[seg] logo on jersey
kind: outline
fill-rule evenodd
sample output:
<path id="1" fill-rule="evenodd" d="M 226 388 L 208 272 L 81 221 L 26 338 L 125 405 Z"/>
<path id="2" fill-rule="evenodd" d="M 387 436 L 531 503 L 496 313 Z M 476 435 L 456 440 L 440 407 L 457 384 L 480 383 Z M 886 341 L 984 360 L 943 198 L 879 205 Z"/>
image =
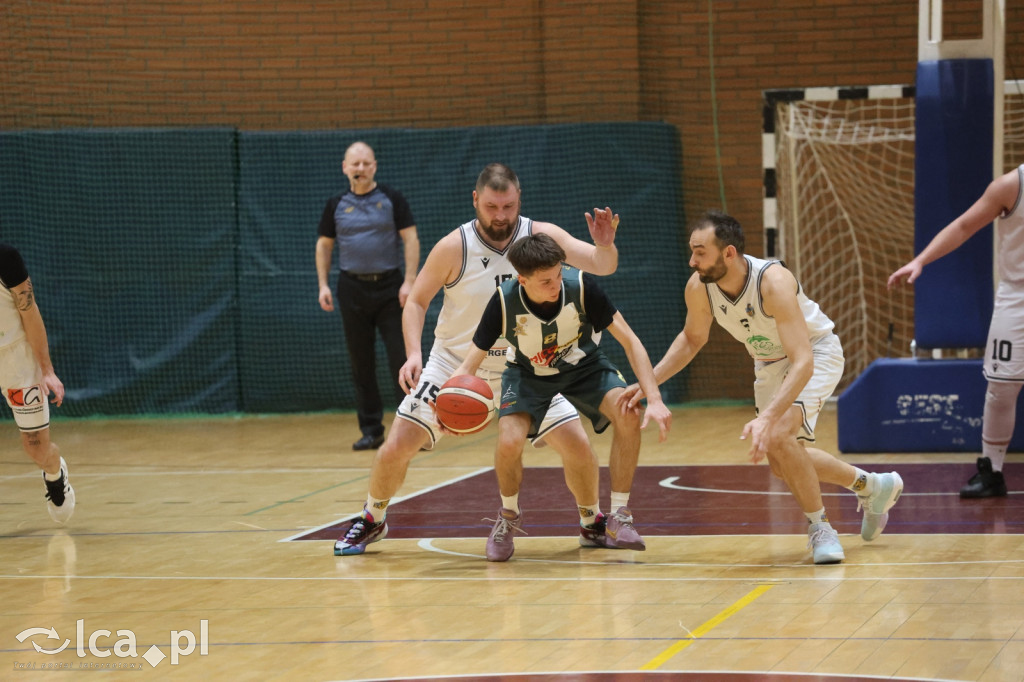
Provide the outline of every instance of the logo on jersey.
<path id="1" fill-rule="evenodd" d="M 485 270 L 488 265 L 489 265 L 490 259 L 488 258 L 481 258 L 481 261 Z"/>
<path id="2" fill-rule="evenodd" d="M 13 407 L 24 407 L 41 403 L 42 399 L 40 388 L 39 386 L 33 386 L 28 388 L 16 388 L 8 389 L 7 395 L 9 404 Z"/>
<path id="3" fill-rule="evenodd" d="M 739 321 L 749 333 L 750 330 L 750 326 L 749 322 L 747 318 L 744 318 Z"/>
<path id="4" fill-rule="evenodd" d="M 531 363 L 538 366 L 553 366 L 571 352 L 576 346 L 576 342 L 582 337 L 582 333 L 578 333 L 576 337 L 561 346 L 553 345 L 544 348 L 531 358 Z M 553 342 L 555 334 L 551 334 Z"/>
<path id="5" fill-rule="evenodd" d="M 748 317 L 752 317 L 755 315 L 755 311 L 751 303 L 748 302 L 745 309 L 745 313 L 746 313 Z"/>
<path id="6" fill-rule="evenodd" d="M 351 213 L 354 211 L 354 207 L 350 206 L 344 209 L 344 213 Z"/>
<path id="7" fill-rule="evenodd" d="M 526 325 L 528 317 L 524 316 L 519 316 L 517 319 L 517 323 L 514 330 L 514 335 L 519 336 L 526 335 L 527 333 Z"/>
<path id="8" fill-rule="evenodd" d="M 769 357 L 780 354 L 782 349 L 778 347 L 769 338 L 759 335 L 755 335 L 748 338 L 746 342 L 754 351 L 756 355 L 763 357 Z"/>
<path id="9" fill-rule="evenodd" d="M 721 303 L 720 308 L 723 314 L 727 314 L 728 310 L 727 311 L 727 306 Z"/>

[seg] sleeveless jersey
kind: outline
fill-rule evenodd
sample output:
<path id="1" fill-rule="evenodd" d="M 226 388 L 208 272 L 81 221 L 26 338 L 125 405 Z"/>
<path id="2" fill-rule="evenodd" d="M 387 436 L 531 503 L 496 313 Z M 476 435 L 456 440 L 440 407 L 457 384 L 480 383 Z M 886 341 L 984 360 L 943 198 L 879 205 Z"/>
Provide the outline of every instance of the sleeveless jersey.
<path id="1" fill-rule="evenodd" d="M 563 271 L 561 307 L 552 319 L 543 319 L 534 314 L 526 305 L 522 288 L 517 279 L 503 283 L 500 288 L 503 316 L 503 335 L 514 348 L 515 364 L 531 369 L 536 376 L 551 376 L 601 358 L 599 347 L 601 333 L 595 330 L 586 313 L 581 270 L 565 265 Z"/>
<path id="2" fill-rule="evenodd" d="M 998 267 L 1001 280 L 1013 283 L 1024 283 L 1024 206 L 1022 206 L 1022 194 L 1024 194 L 1024 163 L 1017 170 L 1021 188 L 1018 192 L 1017 200 L 1013 206 L 1005 215 L 1001 216 L 996 226 L 998 253 Z"/>
<path id="3" fill-rule="evenodd" d="M 762 307 L 761 283 L 764 273 L 768 268 L 776 265 L 779 261 L 768 261 L 744 255 L 748 265 L 747 279 L 743 289 L 736 299 L 729 298 L 715 283 L 705 285 L 715 320 L 735 338 L 744 344 L 752 358 L 756 360 L 776 360 L 786 356 L 774 318 L 766 314 Z M 807 298 L 798 282 L 797 300 L 807 324 L 812 345 L 819 340 L 831 334 L 835 324 L 820 309 L 818 304 Z"/>
<path id="4" fill-rule="evenodd" d="M 17 308 L 14 296 L 10 288 L 24 283 L 28 276 L 24 263 L 16 249 L 5 244 L 0 244 L 0 348 L 9 345 L 25 337 L 25 333 L 21 315 Z"/>
<path id="5" fill-rule="evenodd" d="M 454 281 L 444 286 L 444 299 L 435 328 L 435 348 L 441 348 L 456 356 L 460 361 L 464 359 L 472 343 L 472 339 L 485 309 L 495 290 L 502 282 L 516 279 L 516 272 L 507 258 L 507 252 L 513 243 L 531 234 L 533 223 L 531 219 L 520 216 L 514 235 L 504 250 L 498 250 L 483 241 L 475 229 L 475 219 L 458 227 L 462 242 L 462 260 L 460 272 Z M 501 372 L 505 364 L 505 351 L 509 344 L 504 338 L 499 338 L 480 367 L 487 370 Z"/>

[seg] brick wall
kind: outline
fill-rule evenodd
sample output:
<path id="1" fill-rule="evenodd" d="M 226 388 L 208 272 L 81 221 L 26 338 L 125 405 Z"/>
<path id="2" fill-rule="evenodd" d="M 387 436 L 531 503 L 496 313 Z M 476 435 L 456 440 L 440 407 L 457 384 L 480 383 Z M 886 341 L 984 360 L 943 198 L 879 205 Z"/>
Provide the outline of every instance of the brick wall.
<path id="1" fill-rule="evenodd" d="M 761 91 L 768 88 L 913 83 L 917 51 L 917 3 L 906 0 L 500 0 L 382 0 L 376 4 L 319 0 L 127 2 L 7 0 L 0 9 L 0 40 L 9 56 L 0 74 L 0 128 L 49 128 L 73 126 L 233 126 L 251 130 L 309 130 L 345 127 L 426 127 L 608 121 L 664 120 L 680 128 L 683 164 L 682 196 L 688 217 L 723 203 L 748 228 L 751 253 L 761 252 Z M 715 334 L 712 347 L 694 365 L 694 377 L 714 395 L 749 398 L 750 373 L 732 371 L 733 365 L 749 366 L 741 347 Z M 972 34 L 982 0 L 946 0 L 948 35 Z M 1007 2 L 1007 77 L 1013 78 L 1024 51 L 1013 38 L 1024 25 L 1024 9 Z"/>

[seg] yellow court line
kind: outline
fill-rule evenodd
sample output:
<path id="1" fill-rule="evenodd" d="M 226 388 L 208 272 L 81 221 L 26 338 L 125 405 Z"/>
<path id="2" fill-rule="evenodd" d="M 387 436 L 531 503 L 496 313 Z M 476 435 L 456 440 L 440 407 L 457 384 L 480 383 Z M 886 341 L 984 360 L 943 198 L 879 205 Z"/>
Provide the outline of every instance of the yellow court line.
<path id="1" fill-rule="evenodd" d="M 752 602 L 774 586 L 774 584 L 764 584 L 759 586 L 718 614 L 691 632 L 689 639 L 680 640 L 669 647 L 641 667 L 640 670 L 655 670 L 699 638 Z"/>

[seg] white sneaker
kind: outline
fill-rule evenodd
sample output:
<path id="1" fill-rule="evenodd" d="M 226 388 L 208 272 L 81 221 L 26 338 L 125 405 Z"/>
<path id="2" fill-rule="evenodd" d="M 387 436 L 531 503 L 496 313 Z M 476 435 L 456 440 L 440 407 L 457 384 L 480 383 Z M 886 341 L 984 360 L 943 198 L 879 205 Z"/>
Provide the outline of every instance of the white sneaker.
<path id="1" fill-rule="evenodd" d="M 808 548 L 813 549 L 814 564 L 830 564 L 839 563 L 845 559 L 845 555 L 838 538 L 838 534 L 828 522 L 810 524 L 808 531 Z"/>
<path id="2" fill-rule="evenodd" d="M 59 524 L 64 524 L 71 518 L 75 508 L 75 493 L 69 483 L 68 470 L 65 460 L 61 456 L 60 461 L 60 478 L 54 482 L 46 479 L 45 472 L 43 472 L 43 478 L 46 489 L 47 506 L 50 517 Z"/>
<path id="3" fill-rule="evenodd" d="M 862 509 L 864 513 L 862 521 L 861 537 L 866 541 L 871 541 L 875 539 L 883 532 L 888 520 L 888 510 L 892 508 L 900 497 L 904 487 L 902 479 L 897 472 L 877 474 L 868 474 L 874 478 L 873 492 L 869 495 L 858 497 L 858 512 Z"/>

